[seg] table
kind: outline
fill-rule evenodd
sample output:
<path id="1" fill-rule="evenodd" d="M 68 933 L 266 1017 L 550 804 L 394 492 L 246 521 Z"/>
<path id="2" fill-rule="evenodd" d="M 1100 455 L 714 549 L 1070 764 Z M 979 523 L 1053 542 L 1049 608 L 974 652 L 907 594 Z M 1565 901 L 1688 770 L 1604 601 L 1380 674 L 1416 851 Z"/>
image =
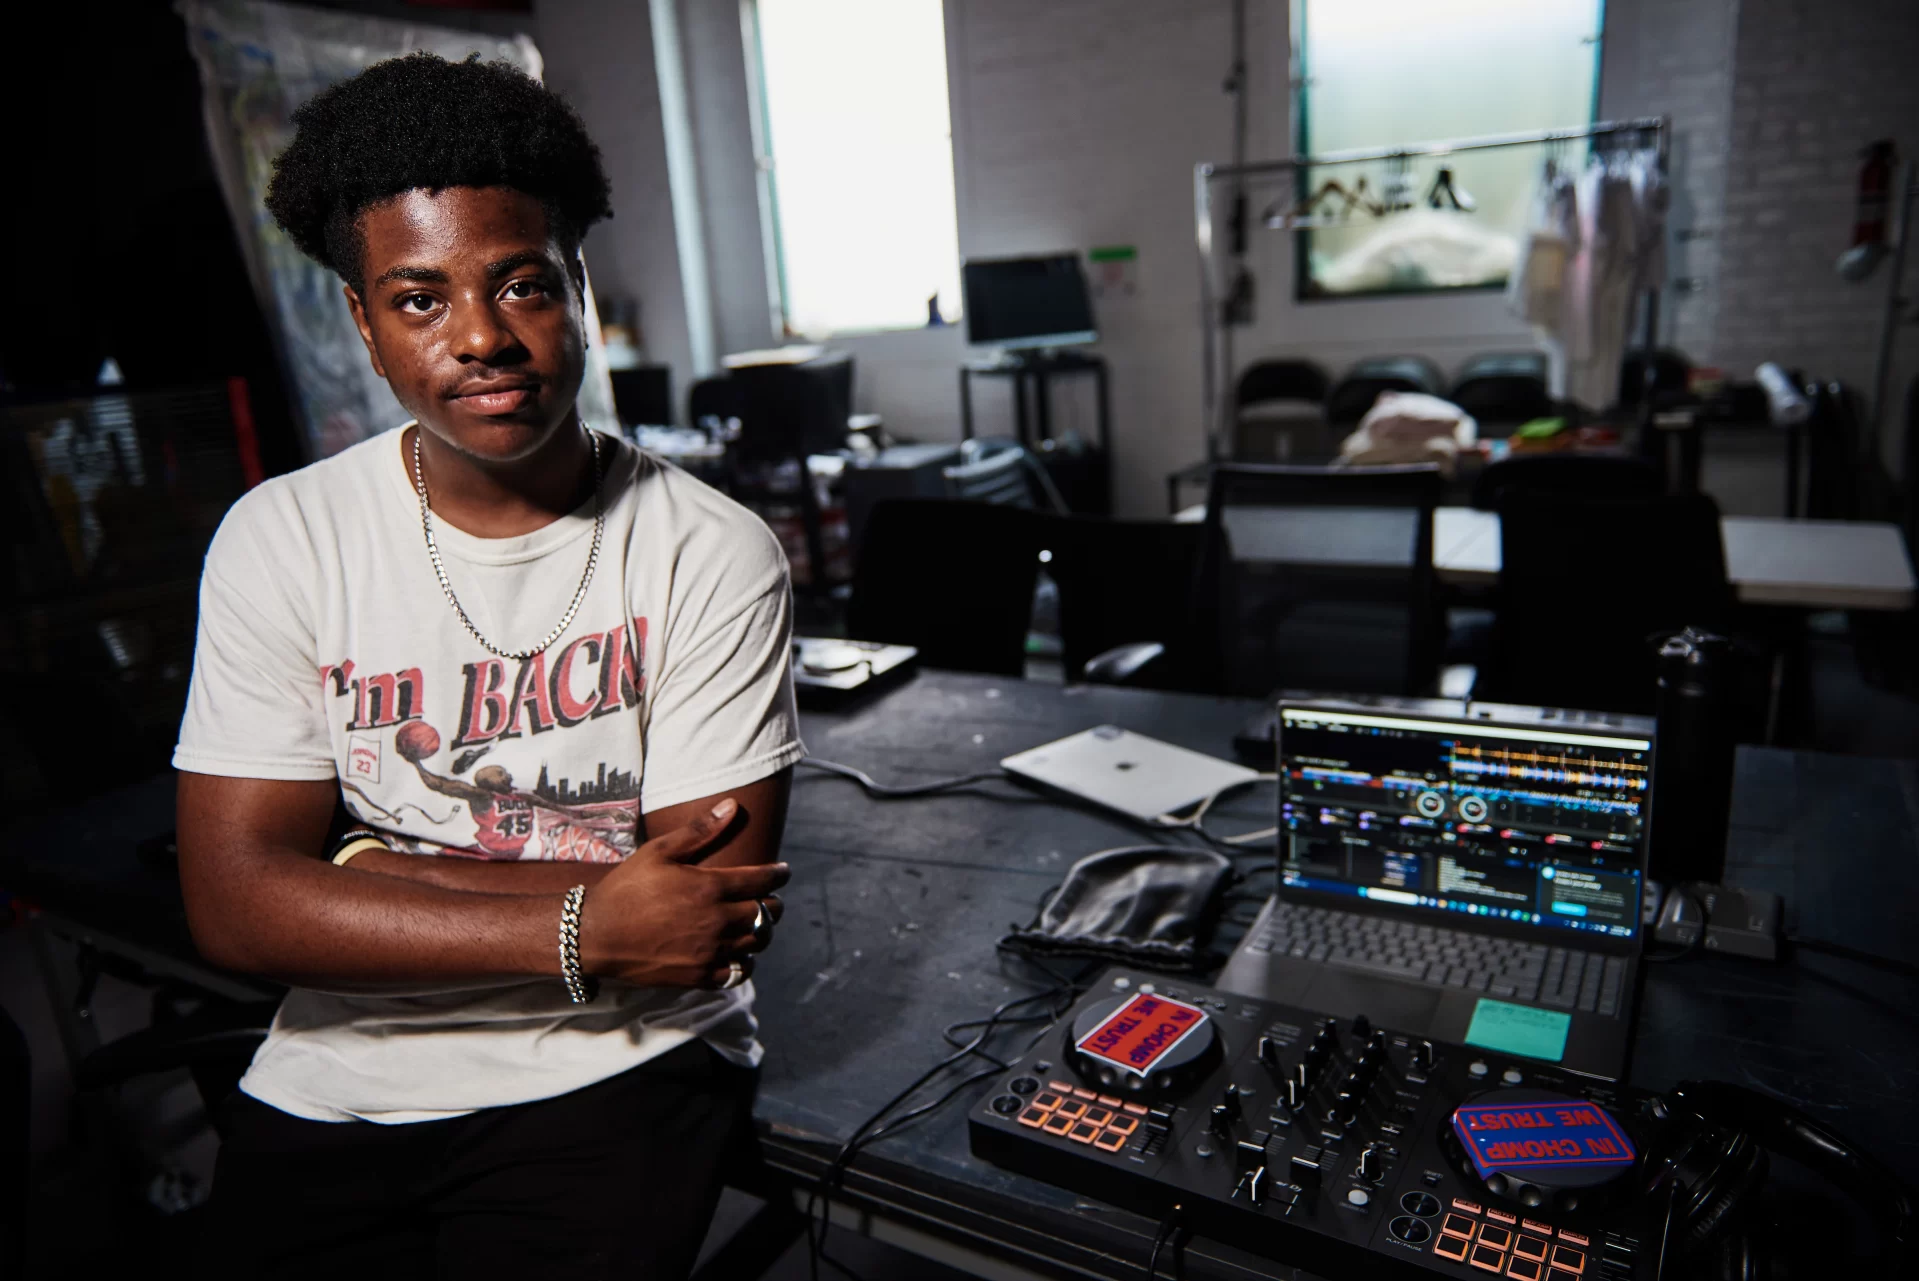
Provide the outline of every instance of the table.
<path id="1" fill-rule="evenodd" d="M 1004 782 L 929 800 L 875 802 L 839 778 L 804 770 L 796 783 L 784 851 L 795 872 L 777 945 L 763 958 L 756 980 L 767 1055 L 757 1110 L 768 1164 L 801 1181 L 817 1175 L 857 1124 L 943 1052 L 940 1029 L 1039 988 L 1028 970 L 996 959 L 993 944 L 1011 923 L 1029 921 L 1041 896 L 1081 854 L 1142 839 L 1138 830 L 1099 813 L 1049 802 Z M 1711 956 L 1647 968 L 1632 1079 L 1656 1089 L 1690 1076 L 1730 1079 L 1792 1101 L 1863 1141 L 1908 1178 L 1919 1178 L 1919 995 L 1913 981 L 1839 959 L 1804 952 L 1780 966 Z M 1919 899 L 1919 763 L 1744 748 L 1738 759 L 1727 880 L 1784 894 L 1790 930 L 1919 964 L 1919 933 L 1905 927 L 1902 907 Z M 965 1113 L 979 1087 L 923 1121 L 864 1150 L 847 1175 L 841 1201 L 874 1234 L 989 1275 L 1139 1278 L 1157 1224 L 975 1161 L 966 1150 Z M 844 710 L 803 715 L 808 750 L 900 784 L 990 768 L 1005 754 L 1105 722 L 1221 756 L 1255 705 L 1248 701 L 924 672 L 887 693 Z M 144 930 L 145 949 L 184 946 L 176 887 L 144 870 L 131 849 L 139 831 L 168 820 L 166 778 L 96 801 L 85 812 L 15 829 L 0 846 L 0 882 L 78 919 L 99 895 L 115 928 Z M 1187 1250 L 1187 1276 L 1232 1281 L 1287 1272 L 1227 1248 L 1197 1240 Z M 1258 789 L 1217 806 L 1212 820 L 1224 833 L 1270 824 L 1271 793 Z"/>
<path id="2" fill-rule="evenodd" d="M 1723 516 L 1722 531 L 1728 577 L 1742 603 L 1817 609 L 1899 611 L 1912 608 L 1919 599 L 1919 589 L 1901 530 L 1889 523 Z M 1500 522 L 1497 513 L 1468 507 L 1444 506 L 1434 510 L 1433 561 L 1439 579 L 1460 586 L 1488 586 L 1496 583 L 1501 565 Z M 1204 507 L 1182 510 L 1174 519 L 1184 522 L 1204 520 Z M 1258 519 L 1255 512 L 1240 513 L 1241 522 Z"/>
<path id="3" fill-rule="evenodd" d="M 759 969 L 760 1009 L 769 1050 L 759 1108 L 771 1161 L 801 1178 L 821 1170 L 833 1145 L 934 1058 L 943 1024 L 980 1015 L 1029 986 L 995 964 L 990 945 L 1011 921 L 1029 919 L 1037 899 L 1074 857 L 1138 835 L 1101 815 L 1024 800 L 1000 784 L 937 800 L 875 803 L 832 778 L 798 782 L 786 847 L 796 873 L 781 942 Z M 1649 967 L 1632 1076 L 1655 1088 L 1689 1077 L 1728 1078 L 1794 1101 L 1866 1141 L 1910 1179 L 1919 1175 L 1919 995 L 1911 982 L 1832 958 L 1808 955 L 1783 966 L 1712 957 Z M 1919 941 L 1887 907 L 1919 893 L 1919 764 L 1747 748 L 1740 752 L 1727 880 L 1784 894 L 1791 929 L 1919 963 Z M 896 783 L 990 768 L 1003 754 L 1106 721 L 1221 756 L 1253 703 L 1119 689 L 1071 688 L 924 672 L 907 685 L 853 710 L 804 718 L 809 750 Z M 967 1154 L 963 1107 L 958 1105 L 863 1151 L 847 1179 L 847 1198 L 882 1224 L 908 1225 L 896 1240 L 962 1242 L 973 1250 L 1099 1277 L 1138 1277 L 1156 1225 L 976 1162 Z M 1272 1266 L 1198 1241 L 1187 1251 L 1189 1277 L 1271 1276 Z M 1269 792 L 1221 808 L 1222 830 L 1268 823 Z"/>

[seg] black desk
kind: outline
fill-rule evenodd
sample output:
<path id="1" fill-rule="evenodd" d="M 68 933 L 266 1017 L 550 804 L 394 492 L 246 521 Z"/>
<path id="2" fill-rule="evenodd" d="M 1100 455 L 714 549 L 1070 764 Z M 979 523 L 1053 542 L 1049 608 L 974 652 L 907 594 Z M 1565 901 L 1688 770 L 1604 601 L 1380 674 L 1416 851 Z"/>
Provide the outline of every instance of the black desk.
<path id="1" fill-rule="evenodd" d="M 1025 919 L 1064 865 L 1092 850 L 1140 839 L 1135 831 L 1097 815 L 1036 802 L 965 797 L 874 803 L 843 781 L 803 775 L 788 826 L 787 851 L 795 871 L 786 926 L 757 977 L 768 1057 L 759 1108 L 775 1163 L 811 1176 L 858 1122 L 943 1052 L 938 1029 L 1036 987 L 995 961 L 991 944 L 1009 922 Z M 1777 966 L 1710 956 L 1649 967 L 1632 1076 L 1658 1088 L 1690 1076 L 1729 1079 L 1794 1102 L 1865 1143 L 1909 1178 L 1919 1177 L 1919 997 L 1913 983 L 1847 962 L 1807 955 Z M 1903 925 L 1904 905 L 1919 900 L 1919 764 L 1745 748 L 1740 759 L 1727 879 L 1784 894 L 1791 930 L 1919 963 L 1919 937 Z M 891 780 L 914 781 L 985 768 L 1010 752 L 1104 721 L 1224 756 L 1249 703 L 1093 687 L 1080 690 L 945 674 L 926 674 L 859 711 L 806 717 L 808 749 Z M 1036 1256 L 1099 1276 L 1139 1277 L 1156 1225 L 979 1163 L 967 1154 L 962 1100 L 948 1110 L 861 1152 L 846 1183 L 849 1198 L 880 1213 L 1009 1257 Z M 1270 1267 L 1198 1241 L 1188 1251 L 1188 1276 L 1271 1275 Z M 1221 831 L 1269 824 L 1270 790 L 1221 809 Z"/>
<path id="2" fill-rule="evenodd" d="M 757 978 L 767 1055 L 759 1108 L 769 1162 L 803 1179 L 819 1172 L 857 1123 L 945 1052 L 939 1029 L 1044 986 L 1016 963 L 997 961 L 992 945 L 1081 854 L 1142 839 L 1138 831 L 1096 813 L 1047 803 L 1002 782 L 935 799 L 876 803 L 838 778 L 801 771 L 785 843 L 795 874 L 785 923 Z M 1842 960 L 1802 953 L 1793 964 L 1773 965 L 1713 957 L 1649 966 L 1632 1077 L 1656 1088 L 1689 1076 L 1729 1079 L 1792 1101 L 1862 1142 L 1910 1179 L 1919 1177 L 1919 998 L 1915 983 Z M 1919 963 L 1919 935 L 1903 922 L 1919 891 L 1919 764 L 1747 748 L 1740 755 L 1727 879 L 1784 894 L 1790 930 Z M 1105 688 L 1082 689 L 930 672 L 854 710 L 804 716 L 808 749 L 899 782 L 988 768 L 1005 754 L 1106 721 L 1200 750 L 1224 755 L 1251 705 L 1239 701 Z M 1045 1272 L 1137 1279 L 1157 1225 L 977 1162 L 967 1152 L 964 1119 L 979 1087 L 915 1126 L 866 1148 L 849 1171 L 842 1200 L 892 1228 L 895 1239 L 948 1242 Z M 106 902 L 122 928 L 146 922 L 143 946 L 159 949 L 178 932 L 178 892 L 141 869 L 131 847 L 150 826 L 165 825 L 166 781 L 97 802 L 85 815 L 10 838 L 0 855 L 0 881 L 75 919 Z M 1189 1277 L 1274 1276 L 1273 1266 L 1198 1240 L 1186 1251 Z M 1218 806 L 1215 826 L 1226 832 L 1270 824 L 1270 791 Z"/>

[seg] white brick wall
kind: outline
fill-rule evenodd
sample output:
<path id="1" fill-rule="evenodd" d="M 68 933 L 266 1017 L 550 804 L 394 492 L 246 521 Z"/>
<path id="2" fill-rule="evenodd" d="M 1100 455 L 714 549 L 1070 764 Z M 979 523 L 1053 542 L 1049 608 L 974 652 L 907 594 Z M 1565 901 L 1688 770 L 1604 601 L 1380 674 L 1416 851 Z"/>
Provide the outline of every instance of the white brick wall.
<path id="1" fill-rule="evenodd" d="M 1732 70 L 1738 0 L 1607 0 L 1599 112 L 1606 118 L 1667 115 L 1673 122 L 1669 167 L 1673 196 L 1668 232 L 1670 286 L 1661 293 L 1660 344 L 1678 348 L 1700 361 L 1711 360 L 1718 320 L 1720 259 L 1727 148 L 1731 126 Z"/>
<path id="2" fill-rule="evenodd" d="M 1850 234 L 1857 147 L 1876 136 L 1899 136 L 1906 156 L 1919 154 L 1919 18 L 1916 0 L 1608 0 L 1601 114 L 1673 116 L 1672 277 L 1699 285 L 1665 292 L 1661 340 L 1741 378 L 1769 357 L 1861 385 L 1869 383 L 1883 279 L 1850 287 L 1831 271 Z M 1101 349 L 1113 367 L 1117 499 L 1125 514 L 1161 511 L 1164 473 L 1202 455 L 1197 272 L 1191 230 L 1191 166 L 1228 157 L 1228 0 L 946 0 L 961 254 L 979 256 L 1129 243 L 1140 249 L 1138 297 L 1100 305 Z M 654 348 L 675 359 L 686 345 L 684 307 L 676 303 L 663 170 L 651 171 L 659 112 L 598 78 L 651 75 L 640 7 L 588 0 L 539 0 L 540 37 L 555 84 L 573 93 L 609 154 L 621 216 L 589 244 L 597 274 L 642 293 Z M 1479 295 L 1293 304 L 1290 247 L 1279 233 L 1255 233 L 1259 323 L 1237 336 L 1240 363 L 1277 352 L 1309 354 L 1337 370 L 1366 353 L 1417 351 L 1450 367 L 1472 352 L 1531 344 L 1497 297 Z M 745 174 L 743 77 L 720 76 L 735 10 L 732 0 L 680 0 L 721 348 L 737 345 L 764 324 L 751 174 Z M 855 338 L 860 408 L 881 411 L 894 428 L 926 439 L 957 434 L 959 334 L 923 331 Z M 1288 153 L 1287 0 L 1248 0 L 1252 158 Z M 980 430 L 1009 431 L 1006 407 L 982 390 Z M 1060 420 L 1090 427 L 1090 400 L 1062 405 Z M 1909 330 L 1896 403 L 1915 364 Z"/>
<path id="3" fill-rule="evenodd" d="M 1762 360 L 1775 359 L 1823 378 L 1840 378 L 1869 393 L 1887 277 L 1885 268 L 1864 284 L 1847 284 L 1834 273 L 1834 261 L 1850 242 L 1861 146 L 1875 138 L 1895 137 L 1905 160 L 1919 159 L 1919 7 L 1910 0 L 1742 0 L 1739 7 L 1718 293 L 1719 321 L 1712 354 L 1720 364 L 1744 376 Z M 1898 411 L 1919 355 L 1911 326 L 1899 339 L 1884 449 L 1889 462 L 1897 459 Z M 1909 263 L 1908 282 L 1919 271 Z"/>

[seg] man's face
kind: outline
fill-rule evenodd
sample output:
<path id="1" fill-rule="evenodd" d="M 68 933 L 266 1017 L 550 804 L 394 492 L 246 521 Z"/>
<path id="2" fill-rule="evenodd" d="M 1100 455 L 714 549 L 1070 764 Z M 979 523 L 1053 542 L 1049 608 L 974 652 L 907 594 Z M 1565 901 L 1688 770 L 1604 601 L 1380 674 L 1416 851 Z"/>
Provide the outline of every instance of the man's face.
<path id="1" fill-rule="evenodd" d="M 454 187 L 432 192 L 416 188 L 370 207 L 359 218 L 366 296 L 346 295 L 376 371 L 387 380 L 400 403 L 442 442 L 481 462 L 507 463 L 532 455 L 570 417 L 583 376 L 585 343 L 582 290 L 576 259 L 564 254 L 539 200 L 509 187 Z"/>

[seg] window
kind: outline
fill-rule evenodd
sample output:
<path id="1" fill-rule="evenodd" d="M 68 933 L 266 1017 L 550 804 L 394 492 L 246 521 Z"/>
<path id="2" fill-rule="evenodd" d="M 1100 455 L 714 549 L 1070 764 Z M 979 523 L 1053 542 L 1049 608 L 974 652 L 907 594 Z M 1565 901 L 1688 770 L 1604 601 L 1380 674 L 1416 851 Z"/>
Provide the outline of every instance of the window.
<path id="1" fill-rule="evenodd" d="M 1467 136 L 1580 126 L 1595 119 L 1603 0 L 1295 0 L 1295 116 L 1298 153 L 1307 155 Z M 1446 157 L 1322 167 L 1299 173 L 1298 199 L 1307 200 L 1333 180 L 1349 193 L 1363 178 L 1370 201 L 1397 191 L 1413 208 L 1379 218 L 1359 212 L 1340 225 L 1297 232 L 1301 298 L 1414 292 L 1502 285 L 1510 271 L 1545 153 L 1544 146 L 1505 148 Z M 1439 209 L 1428 203 L 1441 169 L 1449 170 L 1467 213 L 1440 194 Z M 1324 199 L 1310 212 L 1337 221 L 1344 200 Z"/>
<path id="2" fill-rule="evenodd" d="M 925 326 L 932 296 L 947 321 L 960 313 L 959 269 L 942 6 L 940 0 L 756 0 L 760 137 L 768 217 L 786 326 L 792 334 L 818 338 L 841 332 Z"/>

